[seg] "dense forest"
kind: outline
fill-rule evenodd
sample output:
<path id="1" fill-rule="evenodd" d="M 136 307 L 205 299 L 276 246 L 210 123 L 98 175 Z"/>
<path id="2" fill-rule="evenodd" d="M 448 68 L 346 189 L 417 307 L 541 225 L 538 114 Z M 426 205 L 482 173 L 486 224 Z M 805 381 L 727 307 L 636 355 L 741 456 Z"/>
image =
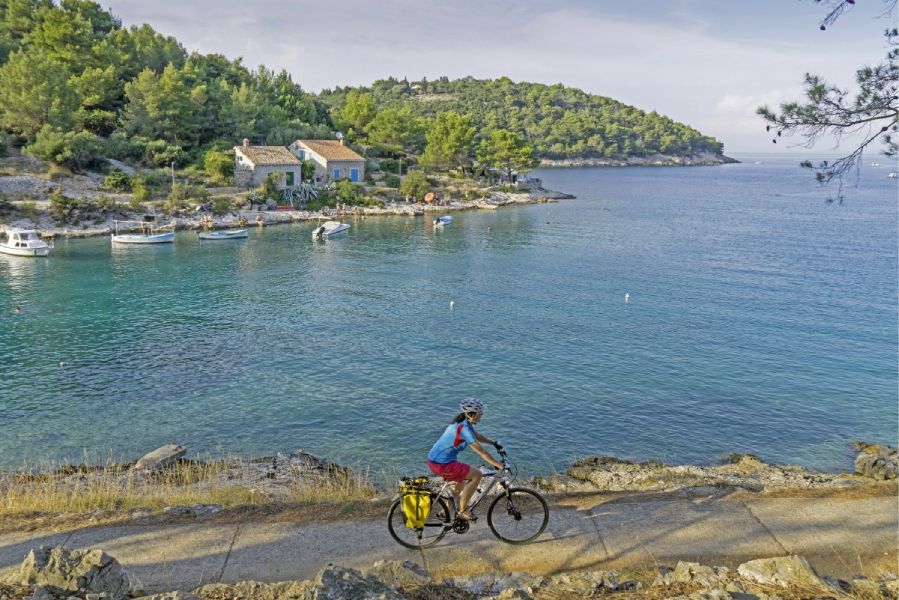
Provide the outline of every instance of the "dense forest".
<path id="1" fill-rule="evenodd" d="M 680 155 L 722 151 L 720 142 L 656 113 L 646 113 L 616 101 L 570 88 L 499 80 L 464 79 L 410 82 L 391 78 L 364 88 L 340 88 L 315 94 L 304 91 L 285 70 L 277 74 L 263 67 L 251 71 L 237 59 L 188 52 L 176 39 L 159 34 L 148 25 L 126 27 L 108 11 L 87 0 L 0 0 L 0 127 L 5 137 L 2 145 L 22 146 L 26 153 L 78 170 L 97 166 L 107 157 L 149 167 L 201 165 L 245 137 L 258 144 L 285 145 L 300 137 L 332 137 L 338 129 L 367 156 L 420 157 L 422 166 L 449 168 L 476 159 L 507 168 L 533 166 L 537 157 L 618 157 L 662 153 Z"/>

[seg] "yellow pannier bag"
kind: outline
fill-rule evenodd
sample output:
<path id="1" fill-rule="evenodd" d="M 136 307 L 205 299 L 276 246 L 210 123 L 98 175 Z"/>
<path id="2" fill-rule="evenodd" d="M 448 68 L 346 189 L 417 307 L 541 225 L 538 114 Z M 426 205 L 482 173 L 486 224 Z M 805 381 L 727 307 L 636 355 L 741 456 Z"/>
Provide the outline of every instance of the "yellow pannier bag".
<path id="1" fill-rule="evenodd" d="M 422 528 L 429 515 L 431 508 L 431 491 L 429 487 L 429 479 L 425 477 L 417 477 L 413 478 L 403 478 L 399 488 L 402 495 L 402 508 L 407 528 Z"/>

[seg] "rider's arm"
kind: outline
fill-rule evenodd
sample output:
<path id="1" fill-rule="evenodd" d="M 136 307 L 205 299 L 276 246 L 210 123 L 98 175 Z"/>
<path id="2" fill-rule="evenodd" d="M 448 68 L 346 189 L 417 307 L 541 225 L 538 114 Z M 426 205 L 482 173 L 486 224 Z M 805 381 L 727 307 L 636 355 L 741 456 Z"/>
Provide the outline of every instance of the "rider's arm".
<path id="1" fill-rule="evenodd" d="M 492 445 L 496 445 L 496 441 L 490 439 L 476 431 L 475 430 L 475 435 L 476 439 L 480 442 L 483 442 Z"/>
<path id="2" fill-rule="evenodd" d="M 494 459 L 491 454 L 482 447 L 479 442 L 475 442 L 470 445 L 470 448 L 476 452 L 479 455 L 487 462 L 493 466 L 498 469 L 502 469 L 503 465 Z"/>

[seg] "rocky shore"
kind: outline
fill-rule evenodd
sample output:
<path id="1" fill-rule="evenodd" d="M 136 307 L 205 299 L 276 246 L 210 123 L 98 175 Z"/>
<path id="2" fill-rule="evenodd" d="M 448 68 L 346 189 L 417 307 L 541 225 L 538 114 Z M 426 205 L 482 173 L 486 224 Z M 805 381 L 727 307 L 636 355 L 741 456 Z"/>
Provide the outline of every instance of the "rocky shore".
<path id="1" fill-rule="evenodd" d="M 30 198 L 34 205 L 35 216 L 9 221 L 8 227 L 36 229 L 41 236 L 51 238 L 71 238 L 105 236 L 114 232 L 114 220 L 139 220 L 146 214 L 145 210 L 134 211 L 128 208 L 129 194 L 115 194 L 101 190 L 102 176 L 75 175 L 52 181 L 29 175 L 0 177 L 0 193 L 13 198 Z M 464 210 L 494 210 L 502 207 L 550 202 L 575 197 L 568 194 L 536 187 L 516 193 L 494 191 L 479 199 L 469 200 L 448 196 L 445 202 L 434 205 L 398 201 L 387 202 L 381 207 L 346 206 L 314 212 L 302 210 L 232 210 L 221 216 L 213 216 L 206 212 L 157 217 L 158 224 L 170 224 L 177 230 L 198 230 L 204 227 L 223 229 L 238 227 L 242 218 L 250 226 L 263 226 L 321 220 L 325 218 L 339 219 L 384 216 L 402 216 L 413 217 Z M 117 209 L 101 217 L 72 225 L 58 225 L 49 214 L 49 195 L 59 189 L 65 196 L 95 199 L 103 196 L 117 202 Z M 211 189 L 209 194 L 236 197 L 246 195 L 246 191 L 238 188 Z M 205 221 L 212 218 L 211 226 Z"/>
<path id="2" fill-rule="evenodd" d="M 629 157 L 624 159 L 610 158 L 590 158 L 586 157 L 563 159 L 541 159 L 540 167 L 563 168 L 600 167 L 656 166 L 713 166 L 740 162 L 730 157 L 706 153 L 702 153 L 691 156 L 679 156 L 660 154 L 656 154 L 644 157 Z"/>
<path id="3" fill-rule="evenodd" d="M 895 480 L 899 471 L 899 455 L 896 448 L 881 444 L 869 444 L 860 442 L 855 445 L 858 455 L 855 462 L 856 473 L 830 474 L 811 471 L 800 466 L 768 464 L 751 454 L 732 454 L 726 464 L 713 466 L 669 465 L 655 461 L 633 462 L 607 456 L 591 456 L 580 459 L 571 464 L 565 474 L 535 478 L 535 484 L 548 491 L 577 492 L 670 491 L 692 487 L 711 486 L 743 489 L 756 492 L 787 488 L 800 489 L 847 488 L 875 481 Z"/>
<path id="4" fill-rule="evenodd" d="M 243 581 L 236 583 L 212 583 L 187 591 L 177 590 L 146 595 L 140 582 L 112 557 L 99 549 L 71 550 L 59 547 L 38 547 L 30 551 L 19 567 L 0 576 L 0 600 L 340 600 L 423 600 L 436 599 L 459 600 L 570 600 L 614 594 L 618 598 L 636 599 L 665 598 L 681 600 L 784 600 L 788 598 L 842 598 L 893 599 L 899 592 L 899 579 L 894 573 L 884 572 L 871 577 L 857 576 L 848 581 L 819 575 L 803 557 L 794 555 L 762 558 L 742 563 L 733 571 L 725 567 L 682 561 L 673 566 L 662 566 L 653 572 L 630 575 L 604 570 L 580 571 L 544 576 L 520 572 L 489 573 L 444 579 L 433 579 L 426 569 L 411 561 L 378 561 L 364 571 L 330 564 L 313 579 L 275 582 Z"/>

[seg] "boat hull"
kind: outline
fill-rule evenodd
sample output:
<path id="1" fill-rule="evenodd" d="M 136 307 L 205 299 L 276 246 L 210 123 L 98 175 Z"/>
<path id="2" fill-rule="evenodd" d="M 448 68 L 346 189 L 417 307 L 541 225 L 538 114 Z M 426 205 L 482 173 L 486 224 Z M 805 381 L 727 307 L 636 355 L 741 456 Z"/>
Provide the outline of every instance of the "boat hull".
<path id="1" fill-rule="evenodd" d="M 313 239 L 324 239 L 344 233 L 349 230 L 351 226 L 345 223 L 340 223 L 336 225 L 329 225 L 327 222 L 325 225 L 318 227 L 313 231 L 312 236 Z"/>
<path id="2" fill-rule="evenodd" d="M 121 235 L 112 235 L 112 243 L 129 244 L 151 244 L 170 243 L 174 241 L 175 235 L 174 231 L 169 233 L 149 235 L 123 234 Z"/>
<path id="3" fill-rule="evenodd" d="M 0 244 L 0 253 L 16 256 L 29 257 L 46 257 L 49 255 L 50 247 L 32 248 L 22 248 L 8 247 Z"/>
<path id="4" fill-rule="evenodd" d="M 204 240 L 218 240 L 239 239 L 248 238 L 248 230 L 245 229 L 241 230 L 226 231 L 204 232 L 198 233 L 198 238 Z"/>

